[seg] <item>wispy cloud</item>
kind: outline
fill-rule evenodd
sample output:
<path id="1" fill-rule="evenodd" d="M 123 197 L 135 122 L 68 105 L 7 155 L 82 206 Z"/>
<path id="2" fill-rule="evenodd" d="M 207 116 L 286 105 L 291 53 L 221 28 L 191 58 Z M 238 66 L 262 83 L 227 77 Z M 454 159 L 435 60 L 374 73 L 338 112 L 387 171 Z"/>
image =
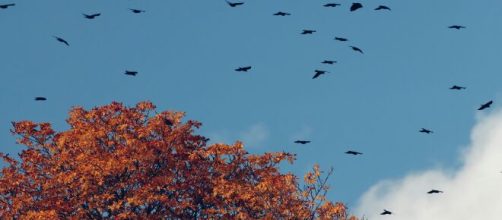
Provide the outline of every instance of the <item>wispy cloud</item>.
<path id="1" fill-rule="evenodd" d="M 502 111 L 488 116 L 483 115 L 471 133 L 471 143 L 463 153 L 461 159 L 463 166 L 457 170 L 449 170 L 437 168 L 412 173 L 400 179 L 382 181 L 373 186 L 360 198 L 359 205 L 355 210 L 358 215 L 363 215 L 372 220 L 384 219 L 389 220 L 463 220 L 484 219 L 491 220 L 502 219 L 502 169 Z M 379 214 L 384 208 L 395 212 L 390 216 L 383 216 Z M 433 189 L 443 190 L 445 193 L 429 195 L 425 192 Z"/>
<path id="2" fill-rule="evenodd" d="M 258 123 L 253 125 L 248 129 L 247 130 L 240 133 L 239 138 L 246 146 L 251 147 L 260 147 L 259 145 L 261 144 L 268 139 L 270 133 L 268 127 L 263 123 Z"/>
<path id="3" fill-rule="evenodd" d="M 265 124 L 260 122 L 252 125 L 245 129 L 241 131 L 231 131 L 225 130 L 213 132 L 209 132 L 206 136 L 209 137 L 212 143 L 222 143 L 231 144 L 235 142 L 235 141 L 239 141 L 243 142 L 246 147 L 259 147 L 270 137 L 270 132 L 268 128 Z"/>

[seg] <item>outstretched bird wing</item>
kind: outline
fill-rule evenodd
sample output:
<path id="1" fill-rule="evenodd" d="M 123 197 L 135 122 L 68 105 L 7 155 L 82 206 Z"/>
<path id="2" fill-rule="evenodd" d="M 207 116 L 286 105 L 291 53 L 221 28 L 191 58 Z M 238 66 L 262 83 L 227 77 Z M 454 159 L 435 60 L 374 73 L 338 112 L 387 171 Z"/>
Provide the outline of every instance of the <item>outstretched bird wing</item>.
<path id="1" fill-rule="evenodd" d="M 484 104 L 482 104 L 480 108 L 477 109 L 479 110 L 483 110 L 490 107 L 492 105 L 493 101 L 490 101 Z"/>
<path id="2" fill-rule="evenodd" d="M 355 11 L 363 7 L 364 6 L 360 3 L 353 3 L 350 9 L 350 11 Z"/>
<path id="3" fill-rule="evenodd" d="M 66 46 L 70 46 L 68 42 L 62 38 L 55 36 L 53 36 L 56 40 L 60 42 L 65 44 Z"/>
<path id="4" fill-rule="evenodd" d="M 350 46 L 353 50 L 361 53 L 364 54 L 364 52 L 359 48 L 354 46 Z"/>

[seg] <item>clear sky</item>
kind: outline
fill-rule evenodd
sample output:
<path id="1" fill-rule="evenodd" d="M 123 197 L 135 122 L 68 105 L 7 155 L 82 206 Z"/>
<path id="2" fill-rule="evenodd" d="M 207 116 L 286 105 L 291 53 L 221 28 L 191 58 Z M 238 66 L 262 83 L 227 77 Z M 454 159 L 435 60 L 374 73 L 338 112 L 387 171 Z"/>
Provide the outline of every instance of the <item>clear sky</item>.
<path id="1" fill-rule="evenodd" d="M 410 171 L 439 166 L 453 168 L 459 166 L 458 153 L 468 143 L 479 105 L 492 99 L 496 107 L 502 91 L 501 81 L 502 33 L 500 26 L 502 3 L 498 0 L 360 1 L 365 8 L 349 13 L 350 1 L 340 0 L 342 7 L 330 8 L 321 7 L 329 1 L 305 0 L 248 0 L 242 6 L 231 8 L 222 0 L 124 0 L 120 1 L 78 0 L 73 1 L 61 0 L 1 0 L 0 4 L 13 2 L 17 5 L 0 11 L 0 150 L 12 154 L 23 149 L 10 134 L 11 121 L 27 120 L 52 122 L 57 129 L 64 129 L 68 110 L 76 105 L 88 108 L 116 101 L 131 105 L 143 100 L 151 100 L 162 110 L 187 111 L 187 118 L 201 121 L 204 125 L 200 132 L 215 141 L 232 142 L 242 138 L 250 152 L 287 151 L 299 154 L 295 165 L 283 167 L 301 176 L 316 162 L 326 169 L 333 165 L 335 172 L 331 184 L 330 198 L 354 205 L 363 192 L 380 180 L 401 176 Z M 94 20 L 83 19 L 82 13 L 103 13 Z M 353 157 L 343 153 L 349 149 L 363 152 L 363 156 Z M 235 68 L 249 65 L 253 67 L 248 73 L 234 72 Z M 315 69 L 330 71 L 317 79 L 312 79 Z M 292 144 L 295 139 L 310 139 L 312 144 L 302 145 Z M 380 3 L 389 6 L 393 11 L 373 11 Z M 467 90 L 455 91 L 447 89 L 454 84 L 466 86 Z M 70 43 L 69 47 L 57 42 L 52 36 L 62 37 Z M 422 127 L 434 130 L 434 134 L 428 135 L 417 132 Z M 300 35 L 302 29 L 313 29 L 318 31 L 311 35 Z M 140 72 L 136 77 L 123 75 L 126 69 Z M 464 25 L 467 29 L 455 30 L 446 28 L 453 24 Z M 133 14 L 127 8 L 144 9 L 147 13 Z M 34 102 L 34 96 L 46 96 L 47 102 Z M 271 16 L 278 11 L 290 12 L 291 16 Z M 339 61 L 334 65 L 320 64 L 324 59 Z M 349 38 L 348 42 L 334 41 L 335 36 Z M 364 54 L 351 51 L 351 45 L 361 48 Z"/>

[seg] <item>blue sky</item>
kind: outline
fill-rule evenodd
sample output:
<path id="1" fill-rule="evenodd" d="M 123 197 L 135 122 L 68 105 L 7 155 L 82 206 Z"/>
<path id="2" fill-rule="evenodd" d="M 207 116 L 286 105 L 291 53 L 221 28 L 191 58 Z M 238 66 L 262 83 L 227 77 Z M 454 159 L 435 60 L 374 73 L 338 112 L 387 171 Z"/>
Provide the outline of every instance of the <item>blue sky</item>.
<path id="1" fill-rule="evenodd" d="M 500 71 L 502 29 L 498 28 L 502 4 L 495 0 L 478 2 L 462 0 L 438 1 L 362 1 L 364 8 L 352 13 L 348 10 L 352 2 L 341 0 L 342 7 L 324 8 L 325 1 L 285 0 L 270 1 L 262 0 L 248 1 L 241 7 L 231 8 L 223 1 L 194 0 L 104 1 L 75 1 L 53 0 L 41 1 L 13 0 L 17 5 L 0 12 L 1 41 L 0 64 L 0 151 L 12 153 L 22 150 L 9 133 L 10 122 L 19 120 L 48 121 L 60 129 L 65 129 L 64 120 L 71 106 L 80 105 L 88 108 L 117 100 L 131 106 L 142 100 L 151 100 L 162 110 L 187 111 L 187 118 L 200 120 L 204 125 L 200 132 L 217 141 L 232 142 L 240 138 L 248 141 L 250 152 L 279 151 L 283 150 L 299 154 L 295 165 L 284 167 L 301 176 L 316 162 L 326 169 L 333 165 L 335 172 L 330 181 L 332 188 L 329 198 L 355 204 L 360 195 L 379 180 L 400 176 L 414 170 L 437 166 L 454 168 L 458 166 L 458 152 L 469 143 L 469 133 L 474 124 L 479 105 L 489 100 L 500 100 L 502 75 Z M 323 69 L 331 72 L 315 80 L 311 80 L 315 69 Z M 361 157 L 351 157 L 342 153 L 349 149 L 365 152 Z M 233 69 L 248 65 L 254 66 L 249 73 L 238 73 Z M 103 13 L 94 20 L 83 19 L 82 13 Z M 129 77 L 122 74 L 126 69 L 140 71 L 137 77 Z M 454 91 L 447 89 L 454 84 L 466 86 L 468 90 Z M 292 144 L 295 139 L 307 139 L 313 142 L 307 145 Z M 54 40 L 53 35 L 67 39 L 69 48 Z M 393 11 L 373 11 L 380 4 L 388 5 Z M 432 135 L 417 133 L 422 126 L 434 130 Z M 271 16 L 278 11 L 288 11 L 293 16 L 281 17 Z M 127 8 L 145 9 L 146 13 L 133 15 Z M 466 25 L 467 29 L 453 30 L 446 28 L 454 24 Z M 302 29 L 317 29 L 313 35 L 299 35 Z M 33 102 L 34 96 L 47 96 L 48 102 Z M 366 53 L 359 54 L 349 49 L 350 44 L 359 47 Z M 326 59 L 339 61 L 332 66 L 319 63 Z M 347 37 L 349 42 L 333 41 L 334 36 Z"/>

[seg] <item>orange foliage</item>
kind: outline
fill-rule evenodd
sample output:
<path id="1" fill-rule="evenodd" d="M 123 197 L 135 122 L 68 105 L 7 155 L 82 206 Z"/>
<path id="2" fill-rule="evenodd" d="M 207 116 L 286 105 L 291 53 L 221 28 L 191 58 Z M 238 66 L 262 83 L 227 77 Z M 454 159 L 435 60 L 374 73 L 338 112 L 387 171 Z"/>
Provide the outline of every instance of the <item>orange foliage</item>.
<path id="1" fill-rule="evenodd" d="M 267 153 L 259 156 L 247 153 L 240 142 L 231 145 L 221 144 L 207 145 L 207 139 L 194 134 L 194 130 L 202 125 L 195 121 L 182 122 L 183 112 L 163 112 L 152 115 L 156 108 L 151 102 L 142 102 L 131 108 L 126 107 L 119 103 L 114 103 L 87 111 L 79 107 L 72 109 L 67 120 L 70 127 L 67 131 L 55 132 L 48 123 L 36 123 L 25 121 L 14 123 L 12 133 L 18 136 L 18 143 L 28 146 L 20 155 L 19 161 L 4 154 L 0 155 L 9 165 L 3 169 L 0 178 L 0 219 L 139 219 L 252 219 L 348 219 L 344 205 L 326 200 L 326 179 L 321 179 L 321 172 L 317 166 L 305 176 L 305 185 L 301 187 L 292 173 L 283 174 L 278 171 L 278 164 L 285 160 L 293 163 L 294 155 L 287 153 Z"/>

